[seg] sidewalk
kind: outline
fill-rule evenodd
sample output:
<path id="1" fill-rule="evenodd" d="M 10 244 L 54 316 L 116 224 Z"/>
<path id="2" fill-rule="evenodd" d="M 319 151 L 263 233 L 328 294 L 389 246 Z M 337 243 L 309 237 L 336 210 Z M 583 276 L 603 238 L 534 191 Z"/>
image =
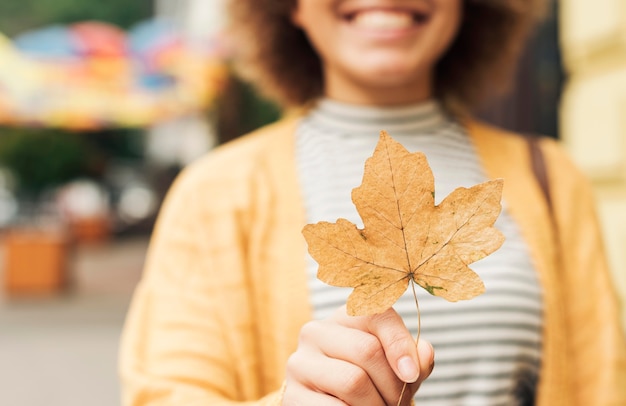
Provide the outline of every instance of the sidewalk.
<path id="1" fill-rule="evenodd" d="M 110 406 L 119 405 L 119 389 L 117 373 L 117 357 L 119 337 L 132 291 L 140 276 L 147 244 L 147 237 L 135 237 L 98 246 L 78 248 L 74 253 L 72 264 L 75 286 L 71 293 L 56 297 L 31 299 L 11 299 L 0 296 L 0 405 L 13 406 Z"/>

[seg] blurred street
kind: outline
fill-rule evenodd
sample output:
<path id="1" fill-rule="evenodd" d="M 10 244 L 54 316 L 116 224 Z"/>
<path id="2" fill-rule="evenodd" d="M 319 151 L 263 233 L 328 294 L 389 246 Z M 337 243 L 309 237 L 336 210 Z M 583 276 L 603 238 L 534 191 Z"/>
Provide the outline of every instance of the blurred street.
<path id="1" fill-rule="evenodd" d="M 0 406 L 111 406 L 119 404 L 119 388 L 117 374 L 117 357 L 119 337 L 132 291 L 140 276 L 148 239 L 144 237 L 133 237 L 112 241 L 102 245 L 76 247 L 72 255 L 71 266 L 73 286 L 68 293 L 53 297 L 23 298 L 8 298 L 0 291 Z"/>

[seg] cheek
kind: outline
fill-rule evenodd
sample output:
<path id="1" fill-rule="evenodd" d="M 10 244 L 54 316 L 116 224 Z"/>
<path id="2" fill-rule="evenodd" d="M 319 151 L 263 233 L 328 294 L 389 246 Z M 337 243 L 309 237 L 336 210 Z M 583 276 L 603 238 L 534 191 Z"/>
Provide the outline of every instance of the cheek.
<path id="1" fill-rule="evenodd" d="M 302 0 L 298 2 L 298 7 L 291 13 L 291 20 L 293 24 L 303 30 L 309 40 L 318 53 L 323 55 L 331 42 L 333 27 L 329 22 L 328 16 L 324 9 L 320 9 L 320 4 L 310 3 L 322 0 Z"/>
<path id="2" fill-rule="evenodd" d="M 456 3 L 459 5 L 456 7 L 451 4 L 446 11 L 446 13 L 442 13 L 439 20 L 430 34 L 430 44 L 431 52 L 435 59 L 440 59 L 448 50 L 454 41 L 459 30 L 461 22 L 461 18 L 460 3 L 454 0 L 450 0 L 450 3 Z"/>
<path id="3" fill-rule="evenodd" d="M 458 33 L 460 29 L 462 22 L 463 17 L 462 6 L 462 0 L 448 0 L 448 8 L 443 19 L 445 28 L 445 34 L 441 37 L 446 39 L 448 45 L 452 42 Z"/>

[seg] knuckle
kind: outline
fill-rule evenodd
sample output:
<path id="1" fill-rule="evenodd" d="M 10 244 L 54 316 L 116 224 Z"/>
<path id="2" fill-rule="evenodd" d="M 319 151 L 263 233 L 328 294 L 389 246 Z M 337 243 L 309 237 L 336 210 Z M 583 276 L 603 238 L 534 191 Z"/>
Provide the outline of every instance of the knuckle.
<path id="1" fill-rule="evenodd" d="M 405 332 L 400 331 L 391 333 L 386 337 L 386 346 L 389 352 L 396 353 L 403 353 L 408 350 L 412 350 L 416 345 L 412 337 L 408 336 Z"/>
<path id="2" fill-rule="evenodd" d="M 364 396 L 368 394 L 371 388 L 370 382 L 370 378 L 366 371 L 360 368 L 356 367 L 346 373 L 344 378 L 343 387 L 346 392 L 357 396 Z"/>
<path id="3" fill-rule="evenodd" d="M 391 309 L 383 313 L 376 315 L 372 325 L 373 330 L 380 340 L 384 348 L 388 351 L 399 353 L 407 352 L 407 350 L 411 351 L 416 344 L 408 331 L 399 315 L 392 309 Z"/>
<path id="4" fill-rule="evenodd" d="M 307 343 L 313 341 L 313 337 L 315 337 L 319 329 L 319 321 L 310 321 L 303 325 L 300 331 L 299 338 L 299 343 Z"/>
<path id="5" fill-rule="evenodd" d="M 371 316 L 369 323 L 381 326 L 393 326 L 399 324 L 403 324 L 401 317 L 398 314 L 392 307 L 384 312 Z"/>
<path id="6" fill-rule="evenodd" d="M 310 367 L 310 360 L 306 354 L 300 351 L 295 351 L 287 360 L 285 368 L 285 382 L 293 387 L 308 387 L 311 383 L 315 381 L 315 378 Z"/>
<path id="7" fill-rule="evenodd" d="M 372 318 L 377 321 L 392 321 L 398 318 L 399 316 L 396 311 L 392 308 L 390 308 L 385 311 L 384 312 L 373 315 Z"/>
<path id="8" fill-rule="evenodd" d="M 385 352 L 379 340 L 375 336 L 367 335 L 360 340 L 356 345 L 355 350 L 359 359 L 363 361 L 372 360 L 382 357 L 384 357 Z"/>
<path id="9" fill-rule="evenodd" d="M 286 363 L 286 372 L 288 376 L 294 377 L 298 377 L 300 374 L 300 365 L 302 365 L 302 356 L 301 352 L 297 351 L 289 356 Z"/>

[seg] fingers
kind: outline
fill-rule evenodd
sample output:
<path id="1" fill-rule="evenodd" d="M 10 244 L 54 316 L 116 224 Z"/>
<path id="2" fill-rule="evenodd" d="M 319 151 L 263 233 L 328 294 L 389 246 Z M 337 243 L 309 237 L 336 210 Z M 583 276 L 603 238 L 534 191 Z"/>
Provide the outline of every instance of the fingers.
<path id="1" fill-rule="evenodd" d="M 301 405 L 318 404 L 341 405 L 365 404 L 374 406 L 397 405 L 404 382 L 409 382 L 401 404 L 408 405 L 422 381 L 428 377 L 432 371 L 434 356 L 433 347 L 427 342 L 421 339 L 417 346 L 400 317 L 393 309 L 379 315 L 364 317 L 347 316 L 345 307 L 340 309 L 330 319 L 308 323 L 301 329 L 299 347 L 289 359 L 286 372 L 287 384 L 284 404 L 296 404 Z"/>
<path id="2" fill-rule="evenodd" d="M 381 397 L 367 372 L 355 364 L 338 359 L 331 358 L 316 354 L 314 348 L 306 348 L 293 354 L 288 361 L 287 368 L 287 388 L 285 394 L 299 400 L 311 400 L 312 404 L 330 404 L 328 403 L 314 403 L 313 400 L 320 397 L 312 394 L 326 394 L 336 400 L 340 400 L 350 405 L 362 405 L 385 406 L 386 404 Z M 292 387 L 292 381 L 295 382 L 295 388 Z M 293 393 L 297 390 L 301 393 Z"/>
<path id="3" fill-rule="evenodd" d="M 418 355 L 420 371 L 420 382 L 426 379 L 432 372 L 434 368 L 435 363 L 434 356 L 434 349 L 432 345 L 428 342 L 420 339 L 418 346 Z"/>
<path id="4" fill-rule="evenodd" d="M 282 406 L 316 406 L 320 405 L 337 406 L 348 406 L 346 403 L 334 397 L 327 394 L 312 391 L 296 382 L 288 382 L 286 390 L 283 397 Z"/>
<path id="5" fill-rule="evenodd" d="M 387 360 L 397 377 L 405 382 L 410 383 L 425 379 L 432 357 L 425 349 L 423 354 L 426 359 L 424 363 L 426 367 L 422 369 L 414 339 L 406 328 L 402 319 L 392 308 L 383 313 L 372 316 L 355 317 L 346 315 L 345 307 L 336 311 L 331 319 L 344 326 L 369 332 L 378 338 L 382 346 Z M 420 371 L 424 371 L 425 376 L 420 377 Z"/>
<path id="6" fill-rule="evenodd" d="M 383 347 L 377 337 L 369 333 L 337 324 L 333 322 L 327 322 L 310 323 L 301 330 L 301 342 L 314 342 L 317 347 L 327 357 L 341 360 L 359 367 L 367 376 L 378 395 L 388 404 L 396 404 L 403 385 L 387 361 Z"/>

